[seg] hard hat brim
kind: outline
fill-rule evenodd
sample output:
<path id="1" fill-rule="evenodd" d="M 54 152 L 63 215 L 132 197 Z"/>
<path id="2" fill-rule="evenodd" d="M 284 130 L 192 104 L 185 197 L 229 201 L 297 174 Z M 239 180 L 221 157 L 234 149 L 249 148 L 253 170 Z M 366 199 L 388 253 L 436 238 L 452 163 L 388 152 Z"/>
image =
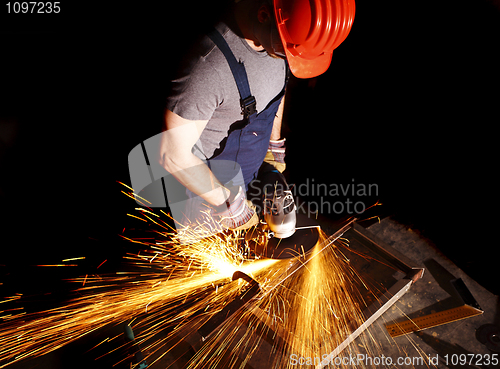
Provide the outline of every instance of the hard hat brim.
<path id="1" fill-rule="evenodd" d="M 301 79 L 313 78 L 318 76 L 322 74 L 327 71 L 330 65 L 332 58 L 332 53 L 325 53 L 319 56 L 314 59 L 307 59 L 300 56 L 301 55 L 296 56 L 292 54 L 289 50 L 285 48 L 285 52 L 288 63 L 291 71 L 294 76 Z"/>

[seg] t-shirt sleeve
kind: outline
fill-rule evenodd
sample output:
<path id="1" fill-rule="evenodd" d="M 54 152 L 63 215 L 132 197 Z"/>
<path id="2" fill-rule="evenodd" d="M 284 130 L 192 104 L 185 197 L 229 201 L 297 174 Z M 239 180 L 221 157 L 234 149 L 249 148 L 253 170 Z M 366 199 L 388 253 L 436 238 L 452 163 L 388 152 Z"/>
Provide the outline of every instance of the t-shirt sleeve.
<path id="1" fill-rule="evenodd" d="M 166 108 L 185 119 L 192 120 L 209 120 L 212 116 L 214 111 L 223 101 L 223 87 L 218 73 L 205 59 L 201 58 L 191 67 L 184 68 L 172 82 L 172 87 L 167 101 Z"/>

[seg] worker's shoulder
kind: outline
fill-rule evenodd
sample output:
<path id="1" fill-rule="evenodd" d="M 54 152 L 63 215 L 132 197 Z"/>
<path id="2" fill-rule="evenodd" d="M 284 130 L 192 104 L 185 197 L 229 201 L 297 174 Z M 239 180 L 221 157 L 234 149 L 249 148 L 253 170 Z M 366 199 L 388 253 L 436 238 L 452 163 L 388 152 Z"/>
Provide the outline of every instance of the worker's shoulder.
<path id="1" fill-rule="evenodd" d="M 211 32 L 216 31 L 221 34 L 224 39 L 228 42 L 228 38 L 230 38 L 231 33 L 228 26 L 221 22 L 217 24 L 210 30 L 204 34 L 200 41 L 200 55 L 204 60 L 211 61 L 215 60 L 218 62 L 225 59 L 224 55 L 209 35 Z"/>
<path id="2" fill-rule="evenodd" d="M 199 36 L 191 45 L 187 54 L 183 57 L 184 67 L 187 67 L 192 70 L 202 70 L 207 68 L 218 69 L 220 65 L 228 64 L 227 63 L 224 56 L 216 45 L 208 35 L 208 32 Z M 222 29 L 218 30 L 220 32 L 225 36 L 227 32 L 223 27 Z"/>
<path id="3" fill-rule="evenodd" d="M 237 57 L 241 59 L 241 40 L 230 29 L 225 23 L 219 23 L 205 33 L 199 36 L 189 49 L 188 53 L 183 59 L 181 66 L 182 74 L 191 78 L 193 82 L 201 81 L 205 84 L 208 78 L 214 81 L 222 81 L 233 80 L 231 71 L 226 57 L 209 35 L 214 29 L 221 34 L 228 44 L 229 47 L 233 52 L 236 51 Z"/>

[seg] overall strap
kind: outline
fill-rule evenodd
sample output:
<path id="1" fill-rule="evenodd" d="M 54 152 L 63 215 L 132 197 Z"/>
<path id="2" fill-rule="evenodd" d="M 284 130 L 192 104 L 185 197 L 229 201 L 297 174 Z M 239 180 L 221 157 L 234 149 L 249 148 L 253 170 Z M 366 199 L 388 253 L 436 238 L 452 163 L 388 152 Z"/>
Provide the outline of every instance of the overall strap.
<path id="1" fill-rule="evenodd" d="M 237 61 L 229 46 L 223 36 L 214 28 L 212 31 L 208 33 L 208 37 L 214 42 L 226 58 L 236 83 L 240 96 L 240 103 L 242 110 L 242 114 L 247 118 L 251 115 L 257 112 L 255 98 L 251 93 L 246 71 L 243 64 Z"/>

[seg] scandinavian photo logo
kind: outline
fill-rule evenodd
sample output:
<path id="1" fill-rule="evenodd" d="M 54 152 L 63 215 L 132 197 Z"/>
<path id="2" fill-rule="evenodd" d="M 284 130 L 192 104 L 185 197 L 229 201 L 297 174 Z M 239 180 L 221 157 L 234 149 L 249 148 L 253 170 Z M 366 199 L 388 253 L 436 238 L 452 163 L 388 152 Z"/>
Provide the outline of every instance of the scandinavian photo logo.
<path id="1" fill-rule="evenodd" d="M 258 179 L 249 184 L 251 194 L 257 197 L 265 193 L 278 193 L 282 190 L 288 190 L 292 193 L 298 212 L 306 214 L 310 217 L 316 214 L 346 214 L 351 215 L 363 213 L 371 204 L 364 203 L 379 196 L 379 188 L 378 184 L 372 183 L 367 184 L 358 182 L 352 178 L 350 183 L 324 183 L 316 182 L 314 178 L 307 178 L 305 182 L 297 185 L 289 184 L 288 189 L 281 189 L 272 184 L 267 184 L 262 187 Z"/>

